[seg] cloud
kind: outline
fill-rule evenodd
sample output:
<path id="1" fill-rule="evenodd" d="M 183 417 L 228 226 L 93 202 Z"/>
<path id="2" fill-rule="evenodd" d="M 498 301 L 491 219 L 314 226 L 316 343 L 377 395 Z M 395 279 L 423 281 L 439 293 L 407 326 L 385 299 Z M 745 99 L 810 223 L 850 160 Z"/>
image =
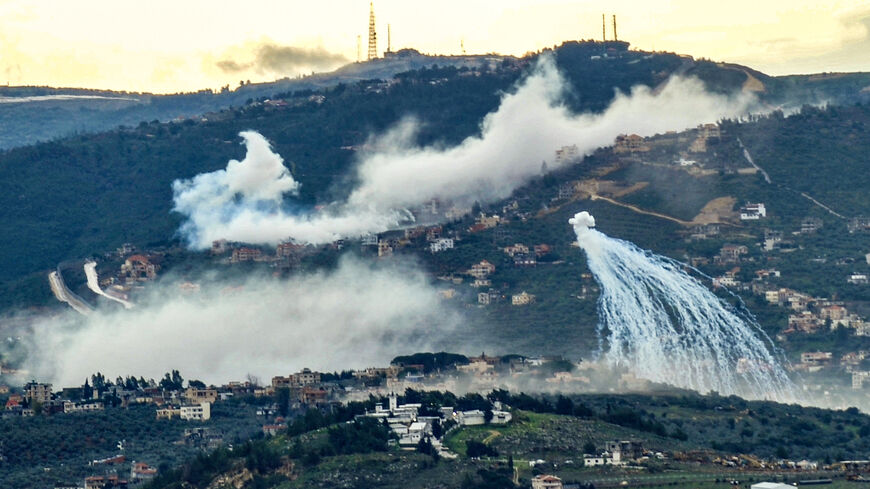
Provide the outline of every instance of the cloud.
<path id="1" fill-rule="evenodd" d="M 482 120 L 480 135 L 470 137 L 454 147 L 420 147 L 415 144 L 419 123 L 412 119 L 405 119 L 383 135 L 373 137 L 368 145 L 376 150 L 361 154 L 356 167 L 358 185 L 345 202 L 334 203 L 321 212 L 287 212 L 278 200 L 270 200 L 267 206 L 253 206 L 245 194 L 241 194 L 242 205 L 231 195 L 217 199 L 226 205 L 216 205 L 208 199 L 188 199 L 189 195 L 210 194 L 211 190 L 200 191 L 199 184 L 210 185 L 209 173 L 174 184 L 176 210 L 188 217 L 182 231 L 194 248 L 205 248 L 214 239 L 224 238 L 238 241 L 274 244 L 291 237 L 299 241 L 319 243 L 395 228 L 408 214 L 405 209 L 435 199 L 464 204 L 502 199 L 541 173 L 543 160 L 551 171 L 568 162 L 554 162 L 555 149 L 575 145 L 579 155 L 586 155 L 598 148 L 612 144 L 616 136 L 626 133 L 647 136 L 745 114 L 756 103 L 753 95 L 741 93 L 731 97 L 706 93 L 703 83 L 697 79 L 676 77 L 657 90 L 639 85 L 626 94 L 619 92 L 604 113 L 573 115 L 562 102 L 568 86 L 550 57 L 542 56 L 533 70 L 512 92 L 504 94 L 497 109 Z M 249 137 L 243 134 L 250 149 L 245 161 L 254 163 Z M 273 160 L 281 157 L 259 154 Z"/>
<path id="2" fill-rule="evenodd" d="M 324 47 L 307 48 L 279 45 L 268 41 L 260 44 L 244 57 L 251 58 L 247 61 L 239 61 L 235 59 L 223 59 L 216 62 L 217 67 L 223 72 L 233 74 L 249 71 L 253 71 L 259 74 L 272 73 L 284 74 L 310 70 L 320 70 L 334 68 L 348 62 L 347 58 L 340 54 L 329 52 Z"/>
<path id="3" fill-rule="evenodd" d="M 185 377 L 217 383 L 243 378 L 249 373 L 264 379 L 306 367 L 327 370 L 383 365 L 396 355 L 428 348 L 428 339 L 444 337 L 455 322 L 424 274 L 412 264 L 371 265 L 344 258 L 335 270 L 295 276 L 289 281 L 254 275 L 234 288 L 218 280 L 203 281 L 200 293 L 180 294 L 177 282 L 169 280 L 153 285 L 134 310 L 109 312 L 103 308 L 87 318 L 71 313 L 35 322 L 27 368 L 36 378 L 50 380 L 59 385 L 78 385 L 97 370 L 110 377 L 133 375 L 157 378 L 170 369 L 179 369 Z"/>

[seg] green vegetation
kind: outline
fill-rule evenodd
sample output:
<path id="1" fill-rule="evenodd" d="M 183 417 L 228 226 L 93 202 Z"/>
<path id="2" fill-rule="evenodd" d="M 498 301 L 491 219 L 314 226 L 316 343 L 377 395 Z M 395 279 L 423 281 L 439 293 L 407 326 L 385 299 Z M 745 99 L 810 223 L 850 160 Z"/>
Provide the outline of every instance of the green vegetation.
<path id="1" fill-rule="evenodd" d="M 745 482 L 778 479 L 796 480 L 820 476 L 812 474 L 762 472 L 747 466 L 739 470 L 714 464 L 717 458 L 740 454 L 764 458 L 807 459 L 821 461 L 857 457 L 869 449 L 870 418 L 854 410 L 838 411 L 804 408 L 765 402 L 748 402 L 734 397 L 702 396 L 695 394 L 657 395 L 595 395 L 540 397 L 496 391 L 486 397 L 512 402 L 514 419 L 509 425 L 485 425 L 455 428 L 444 437 L 443 444 L 459 457 L 453 460 L 386 447 L 386 428 L 373 420 L 343 423 L 294 435 L 280 435 L 270 439 L 255 439 L 230 452 L 221 450 L 192 459 L 179 468 L 165 473 L 148 488 L 205 488 L 218 477 L 248 479 L 247 487 L 280 488 L 315 487 L 369 487 L 375 483 L 380 487 L 513 487 L 514 480 L 527 486 L 531 477 L 540 473 L 556 473 L 567 483 L 607 485 L 609 481 L 633 480 L 636 486 L 667 484 L 676 487 L 726 487 L 727 481 L 736 479 Z M 648 451 L 666 453 L 666 459 L 650 459 L 631 470 L 617 467 L 583 468 L 581 454 L 601 450 L 607 440 L 638 440 Z M 404 396 L 439 403 L 457 400 L 452 394 L 409 391 Z M 666 437 L 649 430 L 639 420 L 655 420 L 671 432 Z M 780 430 L 784 439 L 770 438 L 772 429 Z M 843 477 L 841 472 L 827 472 L 824 477 Z M 527 462 L 540 459 L 545 462 L 532 468 Z M 851 442 L 843 441 L 843 433 L 850 433 Z M 571 410 L 572 414 L 554 414 L 559 410 Z M 518 404 L 533 410 L 515 409 Z"/>
<path id="2" fill-rule="evenodd" d="M 79 480 L 101 469 L 91 469 L 87 466 L 90 461 L 118 455 L 117 443 L 124 441 L 124 453 L 128 459 L 145 462 L 164 471 L 202 450 L 195 445 L 183 443 L 185 428 L 206 427 L 228 444 L 248 439 L 260 427 L 253 408 L 242 402 L 230 401 L 213 404 L 211 420 L 203 425 L 176 420 L 156 420 L 154 405 L 133 405 L 127 408 L 109 408 L 105 410 L 86 413 L 48 416 L 44 415 L 27 418 L 16 417 L 0 419 L 0 448 L 3 458 L 0 468 L 0 479 L 6 487 L 49 487 L 56 481 Z"/>

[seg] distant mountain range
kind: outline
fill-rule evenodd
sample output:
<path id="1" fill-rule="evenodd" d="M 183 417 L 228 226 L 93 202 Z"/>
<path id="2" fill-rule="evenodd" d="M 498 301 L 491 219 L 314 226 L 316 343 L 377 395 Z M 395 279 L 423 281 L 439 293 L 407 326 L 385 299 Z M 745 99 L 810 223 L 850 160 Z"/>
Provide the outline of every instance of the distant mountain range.
<path id="1" fill-rule="evenodd" d="M 232 90 L 227 87 L 220 91 L 204 90 L 196 92 L 164 95 L 84 89 L 23 86 L 0 88 L 0 150 L 51 140 L 76 134 L 92 133 L 153 120 L 164 122 L 176 119 L 196 118 L 201 115 L 235 106 L 242 106 L 253 100 L 281 93 L 323 89 L 343 83 L 350 84 L 364 80 L 392 78 L 395 74 L 434 65 L 474 68 L 489 67 L 511 57 L 497 55 L 471 56 L 428 56 L 407 48 L 372 61 L 348 64 L 332 72 L 314 74 L 293 79 L 287 78 L 265 83 L 244 83 Z"/>

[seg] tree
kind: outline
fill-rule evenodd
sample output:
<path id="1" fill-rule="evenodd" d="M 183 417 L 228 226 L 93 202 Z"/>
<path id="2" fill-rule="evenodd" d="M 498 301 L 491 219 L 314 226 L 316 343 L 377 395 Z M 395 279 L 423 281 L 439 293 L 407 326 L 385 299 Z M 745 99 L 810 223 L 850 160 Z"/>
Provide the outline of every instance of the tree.
<path id="1" fill-rule="evenodd" d="M 160 382 L 160 387 L 165 390 L 173 391 L 177 391 L 183 389 L 183 385 L 184 379 L 180 374 L 178 370 L 172 370 L 171 373 L 166 373 L 164 377 Z"/>
<path id="2" fill-rule="evenodd" d="M 85 399 L 91 399 L 93 396 L 93 390 L 89 383 L 87 379 L 86 380 L 82 387 L 82 398 Z"/>
<path id="3" fill-rule="evenodd" d="M 200 389 L 204 389 L 207 387 L 205 383 L 201 381 L 195 379 L 193 380 L 189 380 L 188 383 L 188 387 L 193 388 Z"/>
<path id="4" fill-rule="evenodd" d="M 275 394 L 276 400 L 278 407 L 278 411 L 281 416 L 287 416 L 289 412 L 290 389 L 286 387 L 282 387 L 277 389 Z"/>
<path id="5" fill-rule="evenodd" d="M 484 412 L 484 423 L 486 424 L 490 424 L 494 416 L 493 412 L 491 408 L 487 408 Z"/>
<path id="6" fill-rule="evenodd" d="M 556 410 L 557 414 L 568 415 L 574 414 L 574 404 L 572 400 L 562 395 L 561 394 L 558 398 L 556 405 Z"/>
<path id="7" fill-rule="evenodd" d="M 584 455 L 585 454 L 595 454 L 597 449 L 595 444 L 592 440 L 588 440 L 584 443 L 583 448 Z"/>
<path id="8" fill-rule="evenodd" d="M 436 419 L 432 424 L 432 434 L 435 439 L 440 439 L 443 435 L 443 428 L 439 419 Z"/>

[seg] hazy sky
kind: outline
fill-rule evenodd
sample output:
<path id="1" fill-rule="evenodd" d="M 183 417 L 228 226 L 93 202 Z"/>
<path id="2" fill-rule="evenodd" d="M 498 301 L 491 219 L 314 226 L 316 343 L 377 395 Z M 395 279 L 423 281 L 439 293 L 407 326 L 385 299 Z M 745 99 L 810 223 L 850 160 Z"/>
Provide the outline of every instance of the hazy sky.
<path id="1" fill-rule="evenodd" d="M 357 57 L 357 35 L 362 36 L 363 54 L 366 48 L 369 2 L 360 0 L 248 0 L 241 2 L 206 0 L 151 0 L 147 2 L 123 0 L 0 0 L 0 84 L 71 86 L 167 92 L 238 85 L 239 80 L 265 81 L 315 71 L 324 71 Z M 614 0 L 602 1 L 460 0 L 416 1 L 406 0 L 375 1 L 380 51 L 386 49 L 387 23 L 391 24 L 393 50 L 409 46 L 430 54 L 459 53 L 462 39 L 467 53 L 499 53 L 520 55 L 572 39 L 601 38 L 601 13 L 616 14 L 620 39 L 630 41 L 635 48 L 684 53 L 711 59 L 743 63 L 772 74 L 832 71 L 870 71 L 870 0 L 730 0 Z M 608 38 L 612 35 L 608 16 Z"/>

